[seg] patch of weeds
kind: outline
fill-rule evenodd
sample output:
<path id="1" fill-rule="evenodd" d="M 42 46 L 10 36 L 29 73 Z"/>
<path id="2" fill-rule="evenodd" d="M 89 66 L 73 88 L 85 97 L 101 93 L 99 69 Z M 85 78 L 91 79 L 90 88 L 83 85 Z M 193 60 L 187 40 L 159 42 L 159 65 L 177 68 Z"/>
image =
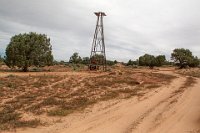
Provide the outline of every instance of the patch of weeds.
<path id="1" fill-rule="evenodd" d="M 107 79 L 108 80 L 104 79 L 106 80 L 100 80 L 96 82 L 94 86 L 103 86 L 101 87 L 108 86 L 112 86 L 113 82 Z"/>
<path id="2" fill-rule="evenodd" d="M 4 93 L 0 92 L 0 97 L 2 97 L 6 95 Z"/>
<path id="3" fill-rule="evenodd" d="M 4 123 L 0 124 L 0 131 L 13 129 L 21 127 L 29 127 L 34 128 L 40 125 L 41 124 L 40 120 L 36 119 L 32 120 L 23 120 L 25 121 L 17 119 L 13 119 L 13 117 L 11 118 L 10 116 L 9 122 Z"/>
<path id="4" fill-rule="evenodd" d="M 119 93 L 115 91 L 107 91 L 101 98 L 101 100 L 107 100 L 115 98 L 119 96 Z"/>
<path id="5" fill-rule="evenodd" d="M 60 93 L 62 94 L 57 94 L 53 96 L 56 98 L 63 99 L 68 97 L 68 94 L 64 93 Z"/>
<path id="6" fill-rule="evenodd" d="M 62 109 L 70 110 L 83 109 L 89 105 L 93 104 L 97 101 L 93 100 L 89 100 L 88 98 L 84 97 L 77 97 L 79 98 L 75 98 L 68 102 L 64 103 L 60 106 Z"/>
<path id="7" fill-rule="evenodd" d="M 7 77 L 7 78 L 11 78 L 16 77 L 15 75 L 11 74 L 10 73 Z"/>
<path id="8" fill-rule="evenodd" d="M 121 93 L 131 93 L 135 90 L 133 89 L 125 88 L 123 89 L 119 89 L 118 92 Z"/>
<path id="9" fill-rule="evenodd" d="M 90 89 L 95 88 L 95 85 L 90 82 L 86 81 L 83 81 L 85 87 L 89 88 Z"/>
<path id="10" fill-rule="evenodd" d="M 200 72 L 191 72 L 191 73 L 187 75 L 195 77 L 200 78 Z"/>
<path id="11" fill-rule="evenodd" d="M 33 68 L 32 71 L 37 72 L 41 72 L 43 70 L 40 68 Z"/>
<path id="12" fill-rule="evenodd" d="M 18 101 L 19 101 L 19 103 L 23 104 L 23 105 L 32 103 L 37 97 L 38 96 L 40 95 L 36 94 L 26 93 L 28 94 L 21 95 L 16 97 L 15 99 Z"/>
<path id="13" fill-rule="evenodd" d="M 31 93 L 33 94 L 29 93 L 26 93 L 26 94 L 18 96 L 18 97 L 15 98 L 20 99 L 26 99 L 33 100 L 40 94 L 35 94 Z"/>
<path id="14" fill-rule="evenodd" d="M 8 83 L 7 83 L 6 87 L 8 87 L 12 89 L 16 89 L 17 88 L 15 83 L 10 82 Z"/>
<path id="15" fill-rule="evenodd" d="M 16 100 L 18 99 L 14 99 L 10 100 L 4 103 L 7 104 L 14 104 L 20 101 Z"/>
<path id="16" fill-rule="evenodd" d="M 56 89 L 59 88 L 66 89 L 71 88 L 72 84 L 71 83 L 63 82 L 62 83 L 58 83 L 52 86 L 52 88 Z"/>
<path id="17" fill-rule="evenodd" d="M 54 97 L 49 97 L 45 99 L 44 99 L 42 103 L 41 104 L 45 106 L 52 105 L 60 105 L 66 102 L 62 100 L 58 100 Z"/>
<path id="18" fill-rule="evenodd" d="M 36 81 L 31 84 L 32 86 L 38 88 L 42 87 L 47 86 L 50 84 L 57 82 L 63 79 L 63 77 L 62 76 L 48 75 L 45 74 L 41 76 L 35 76 L 34 78 Z"/>
<path id="19" fill-rule="evenodd" d="M 0 131 L 7 130 L 9 129 L 9 124 L 0 124 Z"/>
<path id="20" fill-rule="evenodd" d="M 74 111 L 70 110 L 68 110 L 60 108 L 58 109 L 56 109 L 48 111 L 47 114 L 50 116 L 66 116 Z"/>
<path id="21" fill-rule="evenodd" d="M 40 125 L 41 123 L 39 119 L 32 119 L 34 120 L 29 120 L 25 121 L 27 120 L 21 121 L 19 121 L 15 123 L 15 127 L 30 127 L 34 128 Z"/>
<path id="22" fill-rule="evenodd" d="M 196 68 L 192 69 L 184 69 L 177 71 L 178 74 L 182 74 L 182 75 L 195 77 L 200 78 L 200 69 L 194 69 Z"/>
<path id="23" fill-rule="evenodd" d="M 39 88 L 43 86 L 48 85 L 48 81 L 44 78 L 46 77 L 40 77 L 37 82 L 35 82 L 33 83 L 33 87 Z"/>
<path id="24" fill-rule="evenodd" d="M 7 129 L 15 127 L 15 123 L 17 123 L 21 117 L 21 114 L 19 113 L 17 113 L 13 110 L 15 109 L 10 106 L 5 106 L 0 112 L 0 131 L 3 130 L 9 130 Z"/>
<path id="25" fill-rule="evenodd" d="M 73 108 L 71 109 L 83 108 L 90 104 L 91 104 L 91 102 L 88 98 L 84 97 L 81 97 L 73 99 L 70 103 L 69 101 L 69 105 Z"/>
<path id="26" fill-rule="evenodd" d="M 31 106 L 26 109 L 26 111 L 29 111 L 35 114 L 41 114 L 42 112 L 41 113 L 42 109 L 41 111 L 42 104 L 35 104 Z"/>
<path id="27" fill-rule="evenodd" d="M 127 88 L 118 90 L 118 92 L 123 93 L 127 94 L 126 95 L 126 99 L 128 96 L 129 98 L 133 96 L 139 96 L 140 95 L 139 91 L 142 89 L 138 86 L 133 89 L 131 89 Z"/>
<path id="28" fill-rule="evenodd" d="M 0 80 L 0 87 L 1 89 L 4 85 L 4 82 Z"/>
<path id="29" fill-rule="evenodd" d="M 68 98 L 77 97 L 79 97 L 81 94 L 82 96 L 88 94 L 86 92 L 87 90 L 83 88 L 80 88 L 82 89 L 77 89 L 79 90 L 75 91 L 68 95 Z"/>
<path id="30" fill-rule="evenodd" d="M 130 80 L 128 80 L 124 83 L 128 83 L 127 84 L 132 86 L 140 84 L 138 81 Z"/>
<path id="31" fill-rule="evenodd" d="M 16 109 L 20 109 L 27 105 L 29 105 L 35 100 L 36 96 L 35 95 L 31 95 L 26 94 L 18 96 L 11 100 L 6 102 L 5 104 L 12 106 L 12 109 L 13 107 L 16 111 Z"/>
<path id="32" fill-rule="evenodd" d="M 53 97 L 49 97 L 45 99 L 44 99 L 42 103 L 42 105 L 55 105 L 59 102 Z"/>
<path id="33" fill-rule="evenodd" d="M 0 110 L 0 124 L 3 124 L 12 122 L 16 121 L 20 119 L 20 113 L 17 113 L 13 110 L 15 109 L 9 106 L 5 106 L 1 112 Z"/>
<path id="34" fill-rule="evenodd" d="M 126 84 L 132 86 L 138 85 L 139 83 L 140 82 L 136 81 L 130 77 L 125 77 L 127 78 L 118 78 L 114 80 L 114 83 L 119 84 Z"/>
<path id="35" fill-rule="evenodd" d="M 16 102 L 18 103 L 11 104 L 12 108 L 16 109 L 14 110 L 21 109 L 22 108 L 24 104 L 22 103 Z"/>
<path id="36" fill-rule="evenodd" d="M 162 85 L 156 84 L 148 84 L 145 88 L 149 89 L 158 88 Z"/>
<path id="37" fill-rule="evenodd" d="M 156 73 L 152 73 L 152 76 L 158 78 L 159 80 L 166 81 L 171 81 L 176 78 L 178 77 L 175 76 L 166 74 Z"/>
<path id="38" fill-rule="evenodd" d="M 28 78 L 21 77 L 19 76 L 9 75 L 6 77 L 0 77 L 0 82 L 1 80 L 0 86 L 1 88 L 1 86 L 4 87 L 11 89 L 13 90 L 9 91 L 9 92 L 13 93 L 10 91 L 13 91 L 17 89 L 18 90 L 23 90 L 25 86 L 27 79 Z"/>

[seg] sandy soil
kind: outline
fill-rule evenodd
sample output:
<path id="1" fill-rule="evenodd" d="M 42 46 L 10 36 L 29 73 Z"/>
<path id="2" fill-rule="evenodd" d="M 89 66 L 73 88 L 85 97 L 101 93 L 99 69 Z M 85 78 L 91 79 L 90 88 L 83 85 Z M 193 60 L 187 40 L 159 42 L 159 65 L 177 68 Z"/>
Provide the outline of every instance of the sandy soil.
<path id="1" fill-rule="evenodd" d="M 200 79 L 195 79 L 196 83 L 189 87 L 184 87 L 184 83 L 185 83 L 188 77 L 183 76 L 175 74 L 171 71 L 160 71 L 160 72 L 174 75 L 178 77 L 171 84 L 165 85 L 157 89 L 152 92 L 147 93 L 143 98 L 139 99 L 134 97 L 129 99 L 107 101 L 98 103 L 92 107 L 88 108 L 82 113 L 75 113 L 68 116 L 64 118 L 60 118 L 60 120 L 45 127 L 43 126 L 35 128 L 17 129 L 18 133 L 72 133 L 152 133 L 200 133 Z"/>

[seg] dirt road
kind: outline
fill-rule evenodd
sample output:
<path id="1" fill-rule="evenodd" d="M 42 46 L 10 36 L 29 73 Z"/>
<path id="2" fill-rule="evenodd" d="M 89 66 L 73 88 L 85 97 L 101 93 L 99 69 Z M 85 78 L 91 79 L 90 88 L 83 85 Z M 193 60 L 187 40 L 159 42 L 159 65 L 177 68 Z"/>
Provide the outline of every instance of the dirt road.
<path id="1" fill-rule="evenodd" d="M 33 129 L 21 129 L 17 131 L 23 133 L 27 132 L 48 133 L 152 133 L 200 133 L 200 79 L 196 79 L 175 74 L 170 71 L 162 71 L 169 74 L 177 75 L 177 78 L 171 83 L 163 86 L 157 89 L 145 94 L 142 98 L 138 98 L 134 97 L 130 99 L 103 102 L 99 103 L 93 107 L 87 109 L 82 113 L 73 114 L 67 117 L 68 118 L 63 118 L 58 122 L 47 127 L 40 127 Z"/>

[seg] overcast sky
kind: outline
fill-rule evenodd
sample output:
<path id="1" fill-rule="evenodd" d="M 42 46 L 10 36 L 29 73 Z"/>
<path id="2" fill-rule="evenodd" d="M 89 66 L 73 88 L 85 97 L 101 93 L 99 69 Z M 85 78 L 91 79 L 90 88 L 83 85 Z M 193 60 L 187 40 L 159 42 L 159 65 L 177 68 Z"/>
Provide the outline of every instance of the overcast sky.
<path id="1" fill-rule="evenodd" d="M 155 55 L 164 54 L 169 58 L 171 53 L 174 48 L 189 48 L 196 56 L 200 57 L 200 0 L 0 0 L 0 54 L 4 54 L 6 46 L 9 42 L 11 37 L 16 34 L 28 32 L 34 32 L 47 34 L 47 36 L 51 38 L 51 42 L 53 49 L 54 58 L 58 60 L 63 60 L 67 61 L 73 52 L 78 52 L 82 57 L 89 56 L 94 32 L 95 29 L 96 17 L 92 12 L 99 11 L 104 11 L 107 15 L 104 19 L 104 28 L 106 51 L 107 58 L 111 60 L 125 61 L 137 59 L 140 56 L 146 53 Z"/>

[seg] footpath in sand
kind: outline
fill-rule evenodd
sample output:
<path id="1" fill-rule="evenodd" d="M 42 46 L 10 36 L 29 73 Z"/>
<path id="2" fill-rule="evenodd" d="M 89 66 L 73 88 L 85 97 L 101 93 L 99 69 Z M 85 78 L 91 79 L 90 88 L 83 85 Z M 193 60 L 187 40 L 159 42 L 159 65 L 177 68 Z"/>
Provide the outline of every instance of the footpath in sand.
<path id="1" fill-rule="evenodd" d="M 200 133 L 200 79 L 182 76 L 174 73 L 170 71 L 162 71 L 165 73 L 177 76 L 171 84 L 163 86 L 157 89 L 152 92 L 147 93 L 142 99 L 134 98 L 127 99 L 116 102 L 107 103 L 108 106 L 102 107 L 101 103 L 97 104 L 91 109 L 89 113 L 83 113 L 78 115 L 70 116 L 62 121 L 51 126 L 45 127 L 39 127 L 35 129 L 19 130 L 19 132 L 56 133 L 152 133 Z"/>

